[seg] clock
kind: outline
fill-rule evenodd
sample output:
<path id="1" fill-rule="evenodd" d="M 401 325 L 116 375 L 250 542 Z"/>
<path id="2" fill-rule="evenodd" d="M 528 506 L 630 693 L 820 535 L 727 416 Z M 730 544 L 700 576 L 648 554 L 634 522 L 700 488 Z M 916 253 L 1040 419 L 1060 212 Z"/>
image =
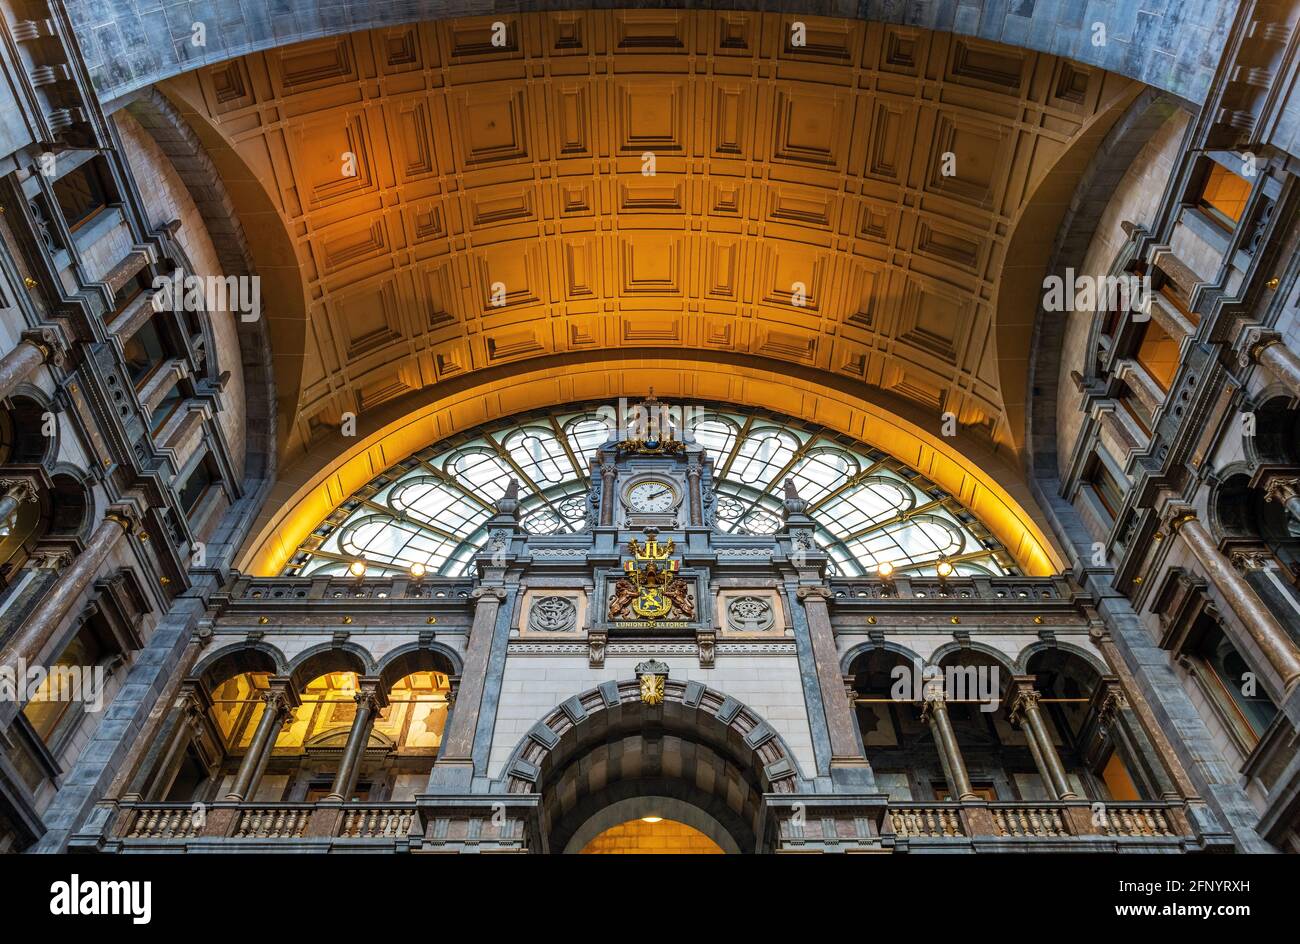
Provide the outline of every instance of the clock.
<path id="1" fill-rule="evenodd" d="M 673 486 L 666 482 L 658 480 L 645 480 L 632 485 L 627 492 L 627 503 L 632 511 L 643 514 L 660 514 L 668 512 L 674 508 L 677 503 L 677 495 Z"/>

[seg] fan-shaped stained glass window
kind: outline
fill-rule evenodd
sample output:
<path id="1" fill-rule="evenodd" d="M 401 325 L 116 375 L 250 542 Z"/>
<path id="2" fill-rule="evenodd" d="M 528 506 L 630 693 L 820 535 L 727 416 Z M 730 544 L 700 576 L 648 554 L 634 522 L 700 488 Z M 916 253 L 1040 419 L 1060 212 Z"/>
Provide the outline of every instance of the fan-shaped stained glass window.
<path id="1" fill-rule="evenodd" d="M 833 573 L 849 576 L 873 573 L 884 563 L 899 573 L 933 574 L 937 563 L 946 560 L 957 574 L 1004 574 L 1018 572 L 1011 556 L 960 503 L 892 457 L 816 426 L 731 407 L 709 406 L 687 410 L 682 436 L 700 445 L 712 459 L 715 525 L 722 533 L 762 535 L 775 533 L 782 525 L 783 482 L 790 477 L 817 524 L 815 542 L 831 557 Z M 457 576 L 467 572 L 476 553 L 488 542 L 485 524 L 512 477 L 521 483 L 522 526 L 533 535 L 581 533 L 595 515 L 588 499 L 592 460 L 611 435 L 605 416 L 592 410 L 573 409 L 513 418 L 427 448 L 382 474 L 342 505 L 300 547 L 284 570 L 285 575 L 343 574 L 358 559 L 375 575 L 404 572 L 418 564 L 431 574 Z"/>

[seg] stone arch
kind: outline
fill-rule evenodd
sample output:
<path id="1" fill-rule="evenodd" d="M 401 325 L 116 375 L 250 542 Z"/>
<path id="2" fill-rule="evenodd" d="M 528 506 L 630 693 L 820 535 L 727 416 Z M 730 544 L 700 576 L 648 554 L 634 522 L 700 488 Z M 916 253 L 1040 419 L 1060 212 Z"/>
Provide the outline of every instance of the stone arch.
<path id="1" fill-rule="evenodd" d="M 277 233 L 259 224 L 252 242 L 241 220 L 254 216 L 262 224 L 266 208 L 257 207 L 257 188 L 243 188 L 241 201 L 236 201 L 199 135 L 177 108 L 157 88 L 151 88 L 134 97 L 125 109 L 146 131 L 170 161 L 192 197 L 215 248 L 221 269 L 226 276 L 258 276 L 253 243 L 263 243 L 261 258 L 276 258 L 269 250 Z M 277 464 L 277 388 L 273 366 L 271 322 L 296 324 L 300 335 L 304 328 L 301 297 L 294 306 L 293 293 L 284 289 L 285 280 L 277 277 L 263 280 L 264 316 L 250 322 L 236 321 L 244 376 L 247 436 L 244 474 L 247 492 L 259 482 L 274 480 Z"/>
<path id="2" fill-rule="evenodd" d="M 1010 657 L 1004 652 L 988 644 L 975 641 L 965 642 L 952 641 L 941 646 L 932 653 L 928 664 L 935 665 L 942 665 L 945 660 L 949 660 L 963 653 L 973 653 L 981 655 L 993 661 L 1002 669 L 1006 670 L 1009 675 L 1015 673 L 1015 665 Z"/>
<path id="3" fill-rule="evenodd" d="M 50 478 L 51 485 L 48 498 L 50 503 L 50 522 L 47 534 L 87 538 L 93 526 L 95 507 L 95 497 L 84 471 L 64 463 L 58 463 Z"/>
<path id="4" fill-rule="evenodd" d="M 744 851 L 756 850 L 763 842 L 762 798 L 765 793 L 797 793 L 806 786 L 795 757 L 774 728 L 740 701 L 693 681 L 669 678 L 665 680 L 663 704 L 651 706 L 643 702 L 638 679 L 610 681 L 565 701 L 537 723 L 513 750 L 502 776 L 507 792 L 542 794 L 542 834 L 557 840 L 552 848 L 562 848 L 572 833 L 605 805 L 637 795 L 664 795 L 695 805 L 722 823 Z"/>
<path id="5" fill-rule="evenodd" d="M 43 432 L 45 414 L 59 410 L 45 392 L 33 384 L 25 382 L 18 385 L 7 399 L 8 407 L 4 412 L 2 433 L 7 452 L 4 458 L 5 464 L 40 465 L 48 470 L 59 454 L 61 423 L 53 423 L 53 435 L 45 436 Z"/>
<path id="6" fill-rule="evenodd" d="M 311 647 L 301 653 L 292 660 L 287 671 L 294 691 L 301 693 L 311 681 L 329 672 L 350 671 L 360 676 L 371 676 L 376 674 L 375 663 L 369 652 L 355 643 L 344 641 L 338 643 L 330 642 Z"/>
<path id="7" fill-rule="evenodd" d="M 1060 472 L 1057 444 L 1059 379 L 1068 319 L 1042 309 L 1042 292 L 1036 292 L 1036 299 L 1022 294 L 1029 302 L 1030 324 L 1020 324 L 1018 330 L 1030 332 L 1027 376 L 1023 388 L 1027 393 L 1024 415 L 1024 460 L 1035 497 L 1072 557 L 1078 547 L 1092 544 L 1074 510 L 1059 494 Z M 1096 230 L 1114 192 L 1116 184 L 1142 150 L 1183 103 L 1178 98 L 1151 88 L 1141 91 L 1124 112 L 1105 133 L 1071 195 L 1063 195 L 1069 203 L 1058 226 L 1047 264 L 1038 274 L 1062 276 L 1068 268 L 1081 271 Z M 999 340 L 1017 319 L 1002 319 L 1003 303 L 1011 299 L 999 291 Z"/>
<path id="8" fill-rule="evenodd" d="M 1080 646 L 1058 641 L 1036 640 L 1021 651 L 1014 664 L 1017 674 L 1031 674 L 1029 664 L 1035 657 L 1045 652 L 1056 650 L 1080 660 L 1099 676 L 1112 675 L 1110 667 L 1095 653 L 1090 652 Z"/>
<path id="9" fill-rule="evenodd" d="M 436 643 L 423 644 L 417 642 L 402 646 L 388 653 L 378 662 L 377 671 L 384 689 L 388 690 L 397 681 L 414 672 L 421 671 L 436 671 L 452 676 L 459 676 L 463 668 L 463 659 L 449 647 Z"/>
<path id="10" fill-rule="evenodd" d="M 855 662 L 860 658 L 869 654 L 874 651 L 880 650 L 892 653 L 906 660 L 909 664 L 918 663 L 924 664 L 925 660 L 916 652 L 895 642 L 887 641 L 869 641 L 852 646 L 841 659 L 841 672 L 846 675 L 850 673 Z"/>
<path id="11" fill-rule="evenodd" d="M 717 819 L 695 805 L 671 797 L 649 796 L 638 796 L 612 802 L 595 813 L 572 834 L 561 851 L 565 853 L 580 853 L 593 839 L 611 827 L 652 813 L 687 825 L 706 835 L 727 853 L 734 854 L 742 851 L 729 830 Z"/>
<path id="12" fill-rule="evenodd" d="M 1249 461 L 1248 473 L 1255 471 L 1261 465 L 1271 463 L 1291 464 L 1300 463 L 1300 410 L 1294 407 L 1295 400 L 1281 383 L 1273 383 L 1252 399 L 1258 406 L 1253 409 L 1255 420 L 1254 434 L 1243 436 L 1243 450 Z M 1250 406 L 1244 406 L 1243 412 L 1250 410 Z"/>
<path id="13" fill-rule="evenodd" d="M 250 672 L 265 672 L 275 676 L 284 676 L 288 670 L 287 660 L 278 648 L 263 641 L 242 641 L 211 652 L 197 663 L 190 676 L 200 680 L 207 691 L 212 691 L 234 676 Z"/>

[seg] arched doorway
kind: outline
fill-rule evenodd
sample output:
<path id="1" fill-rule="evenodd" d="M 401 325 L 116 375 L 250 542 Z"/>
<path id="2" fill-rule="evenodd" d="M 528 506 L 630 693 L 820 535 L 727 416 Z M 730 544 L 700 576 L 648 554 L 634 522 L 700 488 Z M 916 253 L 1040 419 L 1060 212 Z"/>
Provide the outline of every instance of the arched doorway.
<path id="1" fill-rule="evenodd" d="M 670 851 L 689 852 L 757 852 L 772 846 L 764 811 L 764 794 L 797 792 L 801 777 L 794 759 L 773 728 L 738 701 L 697 683 L 666 679 L 662 704 L 643 703 L 639 680 L 609 682 L 563 703 L 533 729 L 517 749 L 507 767 L 507 789 L 512 793 L 541 794 L 539 825 L 544 850 L 579 853 L 598 839 L 603 847 L 623 846 L 626 852 Z"/>

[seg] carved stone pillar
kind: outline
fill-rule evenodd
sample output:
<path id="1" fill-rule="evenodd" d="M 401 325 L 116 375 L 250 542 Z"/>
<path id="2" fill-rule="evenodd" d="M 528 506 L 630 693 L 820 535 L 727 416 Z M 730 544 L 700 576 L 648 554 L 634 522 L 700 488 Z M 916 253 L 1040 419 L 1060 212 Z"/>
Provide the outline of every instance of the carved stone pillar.
<path id="1" fill-rule="evenodd" d="M 1275 501 L 1283 505 L 1295 525 L 1300 526 L 1300 476 L 1283 477 L 1278 475 L 1269 479 L 1265 487 L 1264 494 L 1266 501 L 1271 502 Z"/>
<path id="2" fill-rule="evenodd" d="M 960 801 L 974 800 L 978 798 L 974 792 L 947 712 L 943 676 L 924 682 L 924 698 L 922 710 L 922 720 L 929 723 L 945 774 L 950 793 Z"/>
<path id="3" fill-rule="evenodd" d="M 468 763 L 472 760 L 472 750 L 499 607 L 507 595 L 502 588 L 480 587 L 473 591 L 476 607 L 468 642 L 466 659 L 454 708 L 448 720 L 439 755 L 439 762 Z"/>
<path id="4" fill-rule="evenodd" d="M 1041 713 L 1039 702 L 1041 695 L 1033 686 L 1034 676 L 1013 678 L 1014 694 L 1010 713 L 1011 719 L 1021 724 L 1043 781 L 1047 786 L 1052 799 L 1070 800 L 1079 798 L 1070 785 L 1064 768 Z"/>
<path id="5" fill-rule="evenodd" d="M 54 329 L 46 327 L 26 331 L 18 344 L 0 360 L 0 399 L 6 398 L 40 366 L 50 363 L 61 363 L 65 348 L 61 339 Z"/>
<path id="6" fill-rule="evenodd" d="M 330 793 L 323 798 L 327 801 L 348 801 L 355 787 L 370 734 L 379 712 L 388 703 L 378 678 L 364 678 L 360 680 L 361 690 L 354 695 L 357 708 L 342 757 Z"/>
<path id="7" fill-rule="evenodd" d="M 1241 348 L 1241 360 L 1246 363 L 1253 362 L 1260 364 L 1290 391 L 1293 396 L 1300 397 L 1300 358 L 1286 346 L 1279 334 L 1256 327 L 1247 329 Z"/>
<path id="8" fill-rule="evenodd" d="M 30 478 L 0 478 L 0 536 L 7 537 L 11 531 L 10 519 L 16 517 L 21 505 L 37 501 L 38 491 Z"/>
<path id="9" fill-rule="evenodd" d="M 62 574 L 53 587 L 0 652 L 0 665 L 14 665 L 20 658 L 29 663 L 37 663 L 44 647 L 64 623 L 69 613 L 92 582 L 96 578 L 124 535 L 135 530 L 134 516 L 120 509 L 111 512 L 91 536 L 85 548 Z"/>
<path id="10" fill-rule="evenodd" d="M 703 522 L 703 512 L 701 486 L 701 475 L 702 471 L 701 464 L 695 460 L 688 462 L 687 471 L 689 507 L 689 524 L 693 526 L 701 526 Z"/>
<path id="11" fill-rule="evenodd" d="M 1169 529 L 1180 535 L 1217 589 L 1239 618 L 1281 680 L 1285 691 L 1290 691 L 1300 678 L 1300 652 L 1285 629 L 1257 596 L 1249 584 L 1217 549 L 1210 534 L 1190 510 L 1179 510 L 1169 520 Z"/>
<path id="12" fill-rule="evenodd" d="M 285 721 L 291 716 L 298 701 L 287 681 L 282 679 L 272 679 L 272 688 L 262 696 L 265 706 L 256 730 L 238 771 L 231 789 L 224 799 L 230 802 L 241 802 L 254 795 L 270 759 L 276 740 Z"/>
<path id="13" fill-rule="evenodd" d="M 820 586 L 800 587 L 795 594 L 804 607 L 814 659 L 831 745 L 831 766 L 865 766 L 866 762 L 856 735 L 851 702 L 845 695 L 844 681 L 839 664 L 839 658 L 828 608 L 829 590 Z"/>
<path id="14" fill-rule="evenodd" d="M 616 467 L 614 463 L 606 461 L 601 463 L 601 476 L 602 486 L 601 493 L 600 526 L 608 527 L 613 525 L 614 508 L 616 499 L 614 494 L 615 474 Z"/>
<path id="15" fill-rule="evenodd" d="M 193 700 L 192 696 L 183 696 L 183 703 L 179 709 L 180 716 L 158 765 L 156 775 L 150 788 L 148 798 L 152 801 L 162 801 L 165 797 L 164 791 L 169 787 L 174 773 L 193 740 L 202 735 L 203 717 L 202 708 Z"/>
<path id="16" fill-rule="evenodd" d="M 158 737 L 169 712 L 176 703 L 180 689 L 196 662 L 199 654 L 210 642 L 213 636 L 210 624 L 206 621 L 194 631 L 180 657 L 163 691 L 156 701 L 139 734 L 134 740 L 105 797 L 106 800 L 140 800 L 152 772 L 159 769 L 160 765 L 147 765 L 143 763 Z"/>

